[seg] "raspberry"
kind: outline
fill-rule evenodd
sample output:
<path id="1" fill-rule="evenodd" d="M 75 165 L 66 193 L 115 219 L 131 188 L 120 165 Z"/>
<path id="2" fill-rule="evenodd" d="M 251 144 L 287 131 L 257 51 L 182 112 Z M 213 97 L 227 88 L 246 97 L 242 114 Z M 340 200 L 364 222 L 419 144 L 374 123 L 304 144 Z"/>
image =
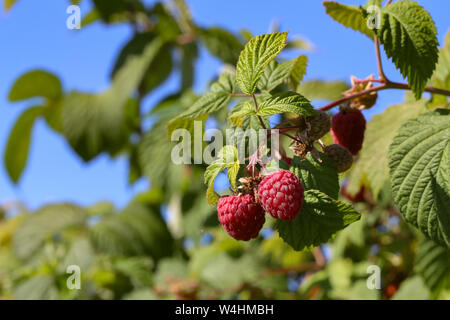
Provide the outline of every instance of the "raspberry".
<path id="1" fill-rule="evenodd" d="M 220 222 L 229 235 L 238 240 L 242 240 L 247 241 L 258 236 L 259 232 L 263 226 L 265 219 L 264 212 L 260 205 L 255 202 L 253 196 L 248 194 L 241 196 L 226 196 L 220 198 L 217 205 L 218 217 Z"/>
<path id="2" fill-rule="evenodd" d="M 318 114 L 314 116 L 310 116 L 306 117 L 306 121 L 309 125 L 309 129 L 307 132 L 308 137 L 310 141 L 314 141 L 319 139 L 325 135 L 330 129 L 331 125 L 330 121 L 330 117 L 328 113 L 324 111 L 318 110 L 317 109 Z"/>
<path id="3" fill-rule="evenodd" d="M 272 217 L 287 220 L 293 220 L 298 215 L 303 203 L 303 194 L 304 190 L 301 181 L 290 171 L 284 170 L 280 170 L 267 176 L 260 182 L 258 189 L 258 197 L 261 204 L 265 211 L 269 213 Z"/>
<path id="4" fill-rule="evenodd" d="M 353 161 L 353 157 L 351 153 L 344 147 L 340 145 L 336 144 L 333 144 L 328 146 L 324 149 L 324 153 L 331 159 L 332 159 L 336 166 L 337 170 L 338 173 L 343 172 L 349 169 L 352 165 Z"/>
<path id="5" fill-rule="evenodd" d="M 359 110 L 350 109 L 342 109 L 338 114 L 334 115 L 332 119 L 331 132 L 334 142 L 345 147 L 354 155 L 356 155 L 362 147 L 364 137 L 364 133 L 366 126 L 366 121 L 363 115 Z"/>
<path id="6" fill-rule="evenodd" d="M 355 203 L 362 202 L 366 201 L 365 200 L 365 187 L 363 186 L 362 185 L 360 189 L 357 194 L 352 195 L 347 192 L 347 184 L 345 184 L 341 189 L 341 194 L 346 198 Z"/>

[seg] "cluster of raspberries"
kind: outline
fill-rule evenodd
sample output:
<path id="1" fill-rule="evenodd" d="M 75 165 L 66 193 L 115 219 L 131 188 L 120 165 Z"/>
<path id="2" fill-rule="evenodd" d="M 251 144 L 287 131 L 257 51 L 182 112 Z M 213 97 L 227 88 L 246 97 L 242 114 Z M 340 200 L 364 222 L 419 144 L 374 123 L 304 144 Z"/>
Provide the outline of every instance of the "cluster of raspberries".
<path id="1" fill-rule="evenodd" d="M 242 240 L 246 241 L 257 237 L 265 221 L 264 211 L 268 213 L 273 217 L 284 220 L 293 220 L 299 213 L 302 207 L 304 190 L 301 182 L 291 171 L 285 170 L 280 170 L 265 177 L 258 185 L 258 203 L 253 196 L 248 194 L 237 196 L 225 196 L 220 198 L 218 202 L 217 208 L 219 220 L 229 235 L 238 240 Z"/>
<path id="2" fill-rule="evenodd" d="M 267 176 L 258 184 L 256 196 L 249 193 L 242 195 L 223 196 L 219 199 L 217 207 L 219 221 L 230 236 L 238 240 L 246 241 L 257 237 L 265 222 L 265 212 L 269 213 L 272 217 L 288 221 L 295 219 L 302 207 L 304 189 L 302 183 L 290 170 L 279 170 Z M 357 154 L 362 147 L 366 122 L 360 110 L 344 106 L 330 121 L 330 117 L 325 111 L 319 111 L 317 115 L 305 118 L 308 125 L 306 132 L 306 140 L 311 143 L 320 138 L 331 130 L 334 144 L 323 146 L 323 151 L 335 164 L 338 172 L 344 172 L 352 166 L 353 156 Z M 289 163 L 290 158 L 284 159 Z"/>

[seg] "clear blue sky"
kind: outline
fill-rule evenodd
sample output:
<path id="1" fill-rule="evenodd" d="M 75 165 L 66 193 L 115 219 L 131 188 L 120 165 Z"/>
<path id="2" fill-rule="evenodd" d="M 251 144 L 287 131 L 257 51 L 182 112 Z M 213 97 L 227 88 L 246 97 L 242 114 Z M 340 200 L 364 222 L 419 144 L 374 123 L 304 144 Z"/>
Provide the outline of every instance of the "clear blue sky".
<path id="1" fill-rule="evenodd" d="M 7 101 L 8 92 L 14 80 L 25 71 L 35 68 L 45 68 L 55 73 L 62 79 L 65 90 L 76 89 L 90 91 L 104 90 L 109 84 L 109 72 L 118 50 L 131 35 L 131 30 L 124 26 L 106 27 L 98 23 L 78 31 L 66 30 L 66 11 L 69 1 L 42 1 L 18 0 L 17 5 L 8 13 L 0 12 L 0 150 L 2 155 L 8 134 L 16 119 L 25 108 L 31 105 L 32 101 L 12 104 Z M 350 73 L 361 78 L 376 72 L 373 44 L 365 37 L 339 25 L 327 16 L 320 0 L 237 0 L 218 1 L 206 0 L 188 0 L 195 21 L 202 26 L 219 25 L 237 32 L 242 26 L 257 34 L 266 33 L 273 19 L 280 22 L 282 31 L 290 31 L 290 36 L 301 35 L 314 44 L 315 50 L 309 54 L 308 78 L 341 79 L 348 80 Z M 19 200 L 34 208 L 50 201 L 74 201 L 85 206 L 101 200 L 110 200 L 123 207 L 137 191 L 145 189 L 147 184 L 142 180 L 133 187 L 127 186 L 127 161 L 121 158 L 112 160 L 104 155 L 86 165 L 70 149 L 63 139 L 48 130 L 43 122 L 38 122 L 34 129 L 31 149 L 27 168 L 18 186 L 10 184 L 2 164 L 0 171 L 0 203 L 11 200 Z M 421 0 L 421 4 L 430 12 L 437 26 L 439 40 L 441 44 L 449 27 L 450 2 L 445 0 Z M 202 51 L 197 71 L 196 90 L 202 91 L 207 81 L 216 74 L 220 66 L 219 61 Z M 368 116 L 381 111 L 389 105 L 400 102 L 403 97 L 402 91 L 383 91 L 375 108 L 369 112 Z M 177 77 L 173 75 L 164 86 L 144 102 L 149 110 L 157 100 L 177 87 Z M 393 80 L 402 80 L 391 63 L 384 61 L 385 69 Z M 84 0 L 82 14 L 89 10 L 88 2 Z M 345 4 L 363 4 L 359 1 L 342 0 Z"/>

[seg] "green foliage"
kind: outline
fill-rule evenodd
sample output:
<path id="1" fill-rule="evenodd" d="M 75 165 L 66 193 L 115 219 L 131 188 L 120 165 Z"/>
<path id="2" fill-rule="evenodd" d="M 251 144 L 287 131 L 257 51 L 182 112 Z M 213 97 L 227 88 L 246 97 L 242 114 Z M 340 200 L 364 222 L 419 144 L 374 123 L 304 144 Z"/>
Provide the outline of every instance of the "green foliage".
<path id="1" fill-rule="evenodd" d="M 139 91 L 142 96 L 144 96 L 153 89 L 162 84 L 169 76 L 172 70 L 172 55 L 167 44 L 160 47 L 159 50 L 149 64 L 139 85 Z M 127 59 L 132 59 L 132 57 L 142 55 L 145 49 L 151 42 L 155 40 L 156 35 L 152 33 L 138 33 L 123 47 L 116 61 L 112 71 L 111 78 L 114 79 L 114 77 L 127 61 Z"/>
<path id="2" fill-rule="evenodd" d="M 392 300 L 425 300 L 429 298 L 429 291 L 426 287 L 421 277 L 415 276 L 403 282 L 396 294 L 392 298 Z"/>
<path id="3" fill-rule="evenodd" d="M 385 184 L 389 179 L 388 153 L 390 145 L 401 126 L 408 120 L 418 115 L 426 110 L 424 100 L 415 102 L 409 102 L 399 105 L 390 106 L 383 112 L 372 117 L 366 128 L 363 146 L 359 160 L 355 165 L 356 167 L 350 176 L 350 180 L 348 188 L 349 192 L 353 194 L 358 192 L 361 184 L 369 186 L 374 196 L 377 197 Z"/>
<path id="4" fill-rule="evenodd" d="M 42 116 L 45 107 L 37 106 L 25 110 L 17 120 L 10 134 L 4 156 L 4 161 L 7 172 L 10 178 L 14 183 L 18 182 L 26 165 L 31 139 L 32 129 L 37 118 Z"/>
<path id="5" fill-rule="evenodd" d="M 4 7 L 5 11 L 7 11 L 11 9 L 17 1 L 18 0 L 4 0 L 3 3 L 4 3 Z"/>
<path id="6" fill-rule="evenodd" d="M 70 93 L 65 99 L 62 116 L 64 134 L 72 147 L 81 156 L 83 160 L 88 161 L 98 155 L 106 149 L 111 154 L 117 153 L 127 141 L 130 132 L 125 117 L 127 108 L 133 108 L 134 101 L 128 99 L 133 91 L 142 80 L 148 67 L 157 54 L 162 45 L 161 41 L 155 40 L 147 45 L 142 55 L 130 57 L 122 68 L 115 75 L 110 89 L 98 95 L 75 92 Z"/>
<path id="7" fill-rule="evenodd" d="M 19 227 L 12 240 L 13 249 L 16 255 L 23 259 L 29 259 L 43 246 L 46 239 L 56 236 L 67 228 L 79 226 L 85 223 L 86 213 L 79 207 L 72 204 L 64 203 L 60 204 L 46 205 L 40 209 L 31 216 Z"/>
<path id="8" fill-rule="evenodd" d="M 18 286 L 14 289 L 13 296 L 15 299 L 22 300 L 55 300 L 59 299 L 59 295 L 57 287 L 56 287 L 54 278 L 50 275 L 37 275 L 18 284 Z"/>
<path id="9" fill-rule="evenodd" d="M 340 201 L 336 200 L 317 190 L 306 190 L 304 196 L 304 202 L 300 214 L 292 221 L 277 221 L 277 228 L 281 238 L 296 250 L 310 249 L 332 239 L 339 230 L 360 219 L 360 214 L 351 206 Z"/>
<path id="10" fill-rule="evenodd" d="M 236 64 L 243 46 L 239 40 L 233 34 L 226 30 L 218 27 L 212 27 L 201 30 L 201 36 L 204 43 L 207 48 L 211 54 L 217 57 L 225 63 L 232 65 Z"/>
<path id="11" fill-rule="evenodd" d="M 219 153 L 218 158 L 212 163 L 208 167 L 205 172 L 204 176 L 205 182 L 208 187 L 206 196 L 209 204 L 216 204 L 219 198 L 218 194 L 214 190 L 214 182 L 219 173 L 226 169 L 231 184 L 234 189 L 236 188 L 236 179 L 239 169 L 238 150 L 233 146 L 224 146 Z"/>
<path id="12" fill-rule="evenodd" d="M 338 175 L 334 164 L 325 154 L 321 153 L 319 155 L 322 162 L 320 163 L 309 153 L 303 161 L 298 157 L 294 157 L 291 169 L 302 182 L 304 188 L 307 190 L 313 189 L 320 190 L 331 198 L 336 199 L 338 198 L 339 188 L 340 190 Z"/>
<path id="13" fill-rule="evenodd" d="M 261 35 L 254 38 L 247 43 L 244 49 L 241 53 L 237 65 L 236 78 L 240 88 L 246 95 L 252 95 L 256 90 L 259 79 L 263 73 L 267 65 L 279 54 L 286 44 L 287 34 L 286 32 L 282 33 L 277 33 Z"/>
<path id="14" fill-rule="evenodd" d="M 41 97 L 50 100 L 56 100 L 62 96 L 62 87 L 59 78 L 53 74 L 43 70 L 33 70 L 24 74 L 15 81 L 9 93 L 9 101 L 17 101 L 24 100 L 35 97 Z"/>
<path id="15" fill-rule="evenodd" d="M 450 204 L 450 185 L 449 180 L 450 156 L 450 111 L 443 109 L 438 110 L 420 115 L 419 117 L 408 121 L 400 129 L 389 150 L 389 163 L 392 189 L 395 201 L 406 221 L 420 229 L 428 237 L 450 248 L 450 218 L 448 208 Z"/>
<path id="16" fill-rule="evenodd" d="M 296 91 L 308 98 L 310 100 L 336 100 L 342 97 L 342 92 L 346 91 L 349 87 L 347 83 L 343 81 L 334 81 L 312 80 L 308 80 L 298 86 Z"/>
<path id="17" fill-rule="evenodd" d="M 420 99 L 426 84 L 432 75 L 438 60 L 438 41 L 436 36 L 437 32 L 433 20 L 426 10 L 414 1 L 404 0 L 406 1 L 398 1 L 384 7 L 381 12 L 381 25 L 380 29 L 376 31 L 387 55 L 392 60 L 403 76 L 408 78 L 408 82 L 414 92 L 416 99 Z"/>
<path id="18" fill-rule="evenodd" d="M 95 248 L 103 252 L 113 254 L 130 256 L 147 255 L 156 260 L 168 255 L 170 255 L 173 242 L 172 237 L 166 225 L 160 216 L 152 210 L 139 203 L 131 203 L 124 211 L 117 215 L 112 216 L 99 223 L 93 227 L 90 233 Z M 161 243 L 166 244 L 161 247 Z"/>
<path id="19" fill-rule="evenodd" d="M 235 89 L 235 78 L 231 74 L 223 73 L 216 82 L 211 85 L 211 90 L 203 95 L 187 110 L 179 116 L 183 118 L 194 119 L 204 115 L 210 114 L 219 110 L 227 106 L 231 99 L 231 95 Z"/>
<path id="20" fill-rule="evenodd" d="M 360 32 L 365 35 L 371 39 L 375 36 L 374 32 L 368 27 L 367 22 L 364 16 L 364 12 L 361 6 L 346 5 L 335 1 L 324 1 L 323 3 L 326 9 L 326 13 L 332 17 L 336 21 L 347 27 Z"/>
<path id="21" fill-rule="evenodd" d="M 417 253 L 415 269 L 416 269 L 418 274 L 422 276 L 425 283 L 432 293 L 435 297 L 443 290 L 450 288 L 450 271 L 448 267 L 450 262 L 450 251 L 447 249 L 437 244 L 433 241 L 427 240 L 421 241 L 421 243 Z"/>
<path id="22" fill-rule="evenodd" d="M 308 60 L 304 54 L 290 60 L 278 56 L 283 49 L 310 50 L 311 46 L 303 38 L 287 39 L 287 33 L 281 32 L 256 36 L 242 28 L 237 34 L 219 27 L 198 26 L 184 0 L 148 4 L 138 0 L 93 0 L 90 12 L 84 15 L 82 25 L 100 21 L 106 28 L 119 22 L 133 30 L 132 35 L 118 51 L 112 67 L 110 88 L 98 94 L 76 91 L 64 92 L 58 76 L 43 70 L 31 70 L 14 82 L 8 97 L 11 102 L 38 98 L 37 106 L 31 105 L 19 116 L 12 128 L 5 152 L 5 166 L 12 181 L 17 182 L 26 164 L 33 125 L 37 119 L 44 119 L 49 128 L 62 136 L 85 162 L 104 154 L 123 156 L 128 162 L 128 183 L 147 180 L 150 189 L 138 194 L 123 210 L 106 201 L 83 207 L 68 203 L 49 204 L 33 212 L 20 203 L 0 203 L 0 299 L 369 299 L 448 299 L 450 291 L 448 266 L 449 252 L 449 118 L 448 110 L 438 109 L 426 114 L 427 108 L 448 107 L 448 98 L 433 93 L 432 99 L 415 101 L 426 84 L 449 90 L 449 42 L 448 35 L 437 60 L 437 43 L 434 23 L 424 9 L 411 0 L 396 1 L 381 8 L 381 29 L 376 31 L 388 55 L 408 80 L 415 94 L 406 94 L 405 103 L 387 108 L 368 122 L 363 148 L 357 156 L 351 172 L 338 175 L 333 162 L 318 150 L 331 143 L 331 134 L 324 135 L 321 142 L 294 146 L 308 149 L 304 157 L 293 156 L 289 146 L 306 138 L 304 117 L 317 114 L 309 100 L 339 100 L 349 88 L 347 82 L 311 79 L 304 82 Z M 303 207 L 294 221 L 276 221 L 268 217 L 261 236 L 250 242 L 236 241 L 225 232 L 217 219 L 215 181 L 219 174 L 226 173 L 234 195 L 245 191 L 242 178 L 249 178 L 248 165 L 257 162 L 254 175 L 281 169 L 292 170 L 300 179 L 305 190 Z M 181 165 L 170 160 L 176 144 L 170 141 L 175 129 L 184 129 L 194 137 L 202 136 L 207 122 L 223 133 L 236 128 L 231 140 L 221 151 L 213 149 L 216 159 L 209 167 L 191 151 L 205 148 L 207 142 L 191 142 Z M 374 33 L 367 25 L 373 21 L 373 5 L 381 7 L 381 0 L 369 0 L 363 7 L 344 5 L 334 1 L 325 1 L 326 12 L 336 21 L 373 39 Z M 224 63 L 221 74 L 211 81 L 209 90 L 198 96 L 192 92 L 200 52 L 212 55 Z M 246 136 L 245 129 L 265 129 L 272 143 L 275 128 L 284 128 L 280 149 L 269 155 L 269 145 L 257 144 Z M 66 269 L 71 264 L 82 268 L 82 290 L 68 290 Z M 374 264 L 381 268 L 382 290 L 367 289 L 368 267 Z M 160 87 L 173 74 L 180 79 L 176 87 L 154 104 L 150 101 L 161 93 Z M 253 155 L 241 154 L 234 144 L 243 142 L 245 147 L 260 147 Z M 366 187 L 361 201 L 354 204 L 348 194 L 358 193 L 362 184 Z M 407 222 L 416 226 L 432 240 L 425 240 Z M 302 278 L 298 291 L 292 287 L 292 279 Z M 8 10 L 16 1 L 7 0 L 3 4 Z M 273 155 L 268 164 L 261 163 L 262 158 Z M 325 246 L 331 250 L 331 257 L 321 251 Z M 181 144 L 191 138 L 183 134 Z M 202 125 L 194 128 L 194 120 Z"/>
<path id="23" fill-rule="evenodd" d="M 278 63 L 274 60 L 271 61 L 265 69 L 258 83 L 258 87 L 260 90 L 271 91 L 281 84 L 286 81 L 291 81 L 294 88 L 302 80 L 303 76 L 306 72 L 307 57 L 303 55 L 292 60 L 281 63 Z"/>
<path id="24" fill-rule="evenodd" d="M 258 107 L 257 115 L 264 116 L 270 116 L 270 115 L 288 112 L 306 116 L 315 115 L 316 113 L 314 109 L 306 98 L 301 95 L 297 93 L 288 91 L 278 94 L 276 94 L 267 99 L 263 100 Z"/>

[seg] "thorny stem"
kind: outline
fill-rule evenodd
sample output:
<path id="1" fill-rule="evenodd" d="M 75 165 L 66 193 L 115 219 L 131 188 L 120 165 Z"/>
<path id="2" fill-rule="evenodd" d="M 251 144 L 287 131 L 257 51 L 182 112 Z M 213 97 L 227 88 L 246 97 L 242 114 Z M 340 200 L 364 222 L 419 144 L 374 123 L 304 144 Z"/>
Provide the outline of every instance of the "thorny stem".
<path id="1" fill-rule="evenodd" d="M 396 89 L 409 90 L 412 88 L 408 84 L 404 83 L 394 82 L 387 82 L 389 83 L 384 83 L 378 86 L 364 90 L 342 98 L 332 102 L 318 109 L 324 111 L 326 111 L 330 109 L 347 101 L 351 100 L 368 93 L 388 89 Z M 447 96 L 450 96 L 450 91 L 438 88 L 431 87 L 427 86 L 424 91 L 432 93 L 439 94 Z"/>
<path id="2" fill-rule="evenodd" d="M 325 265 L 326 261 L 320 246 L 318 246 L 313 249 L 312 253 L 316 262 L 316 263 L 319 267 L 323 267 Z"/>
<path id="3" fill-rule="evenodd" d="M 252 97 L 244 93 L 232 93 L 234 94 L 230 94 L 234 97 Z M 254 94 L 252 95 L 254 96 L 258 96 L 261 94 L 256 93 Z"/>
<path id="4" fill-rule="evenodd" d="M 297 142 L 301 143 L 301 141 L 293 136 L 284 132 L 279 132 L 280 134 L 290 138 L 291 139 Z"/>
<path id="5" fill-rule="evenodd" d="M 382 84 L 347 96 L 332 102 L 318 109 L 324 111 L 325 111 L 330 109 L 347 101 L 349 101 L 363 95 L 367 94 L 367 93 L 379 91 L 387 89 L 395 89 L 410 90 L 411 88 L 408 84 L 404 83 L 394 82 L 388 79 L 384 72 L 382 64 L 380 48 L 379 40 L 377 36 L 374 36 L 374 41 L 376 53 L 377 67 L 380 79 L 374 80 L 367 79 L 359 81 L 359 83 L 368 82 L 377 82 Z M 450 91 L 434 87 L 426 86 L 424 91 L 441 95 L 450 96 Z M 386 6 L 390 4 L 392 0 L 387 0 Z"/>
<path id="6" fill-rule="evenodd" d="M 258 111 L 258 106 L 255 94 L 252 94 L 252 96 L 255 108 L 255 113 L 259 112 Z M 265 130 L 267 129 L 261 116 L 257 115 L 259 116 L 257 116 L 261 125 Z"/>
<path id="7" fill-rule="evenodd" d="M 384 73 L 382 65 L 380 49 L 379 40 L 377 36 L 375 34 L 374 38 L 374 42 L 376 51 L 377 65 L 379 76 L 383 82 L 388 83 L 390 82 Z"/>

